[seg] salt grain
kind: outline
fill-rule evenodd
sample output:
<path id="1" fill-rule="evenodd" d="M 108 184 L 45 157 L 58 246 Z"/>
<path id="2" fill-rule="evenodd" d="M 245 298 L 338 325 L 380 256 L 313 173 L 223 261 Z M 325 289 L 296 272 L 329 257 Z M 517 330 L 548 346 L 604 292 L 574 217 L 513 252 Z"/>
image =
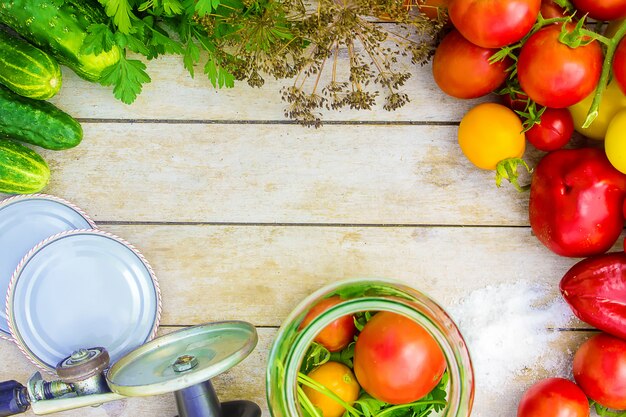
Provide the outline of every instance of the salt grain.
<path id="1" fill-rule="evenodd" d="M 520 281 L 494 286 L 489 286 L 474 291 L 454 305 L 447 309 L 454 318 L 466 340 L 475 369 L 476 404 L 486 406 L 485 400 L 498 403 L 504 415 L 515 415 L 517 401 L 522 393 L 515 391 L 513 380 L 517 377 L 538 375 L 567 376 L 571 365 L 571 352 L 554 349 L 552 344 L 559 338 L 558 328 L 566 327 L 573 318 L 572 312 L 560 296 L 555 297 L 552 287 L 546 285 Z M 482 416 L 480 410 L 476 410 L 471 416 Z"/>

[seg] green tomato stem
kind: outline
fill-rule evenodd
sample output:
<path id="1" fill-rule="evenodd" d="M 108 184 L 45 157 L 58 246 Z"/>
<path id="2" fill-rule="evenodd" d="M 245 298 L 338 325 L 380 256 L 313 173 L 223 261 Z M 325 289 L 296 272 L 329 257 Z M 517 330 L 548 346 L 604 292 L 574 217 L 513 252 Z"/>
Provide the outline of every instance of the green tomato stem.
<path id="1" fill-rule="evenodd" d="M 532 170 L 524 160 L 520 158 L 508 158 L 498 163 L 496 167 L 496 185 L 500 187 L 503 179 L 507 180 L 516 188 L 518 192 L 524 192 L 530 190 L 530 184 L 523 186 L 519 185 L 517 170 L 520 165 L 524 167 L 531 174 Z"/>
<path id="2" fill-rule="evenodd" d="M 598 416 L 605 417 L 626 417 L 626 411 L 622 410 L 623 411 L 614 411 L 607 408 L 593 401 L 590 401 L 590 405 L 593 406 Z"/>
<path id="3" fill-rule="evenodd" d="M 305 411 L 313 417 L 322 417 L 318 411 L 307 396 L 302 388 L 299 385 L 297 388 L 297 393 L 300 404 Z"/>
<path id="4" fill-rule="evenodd" d="M 626 34 L 626 21 L 623 21 L 614 36 L 610 38 L 610 42 L 607 44 L 607 48 L 603 64 L 601 76 L 595 91 L 592 103 L 582 127 L 587 129 L 597 117 L 599 113 L 599 108 L 602 97 L 607 85 L 611 71 L 613 58 L 616 49 L 619 43 Z"/>

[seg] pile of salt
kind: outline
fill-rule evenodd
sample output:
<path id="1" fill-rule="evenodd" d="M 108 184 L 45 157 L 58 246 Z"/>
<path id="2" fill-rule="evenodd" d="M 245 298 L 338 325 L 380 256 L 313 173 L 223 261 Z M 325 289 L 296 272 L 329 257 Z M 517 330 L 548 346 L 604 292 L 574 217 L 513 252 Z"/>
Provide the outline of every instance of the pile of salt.
<path id="1" fill-rule="evenodd" d="M 503 416 L 515 415 L 518 401 L 522 394 L 512 380 L 523 375 L 530 375 L 533 381 L 540 377 L 532 378 L 539 373 L 546 375 L 567 377 L 570 373 L 572 353 L 553 348 L 553 344 L 559 337 L 558 329 L 566 327 L 573 318 L 572 312 L 560 296 L 555 297 L 550 286 L 520 281 L 494 286 L 489 286 L 474 291 L 448 309 L 466 340 L 475 369 L 476 407 L 472 415 L 478 417 L 489 417 L 479 409 L 481 405 L 492 409 L 496 402 Z"/>

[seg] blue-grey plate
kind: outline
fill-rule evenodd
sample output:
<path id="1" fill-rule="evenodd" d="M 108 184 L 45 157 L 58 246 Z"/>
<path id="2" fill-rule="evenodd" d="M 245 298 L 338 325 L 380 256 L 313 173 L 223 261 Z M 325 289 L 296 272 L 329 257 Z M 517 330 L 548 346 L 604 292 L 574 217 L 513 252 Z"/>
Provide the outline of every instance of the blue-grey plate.
<path id="1" fill-rule="evenodd" d="M 75 230 L 61 233 L 46 240 L 33 249 L 19 264 L 10 282 L 7 297 L 8 304 L 7 313 L 11 335 L 18 346 L 34 364 L 52 373 L 57 363 L 77 349 L 101 346 L 108 350 L 112 363 L 151 339 L 155 336 L 161 312 L 160 291 L 151 267 L 139 252 L 125 241 L 111 234 L 97 230 Z"/>
<path id="2" fill-rule="evenodd" d="M 0 201 L 0 338 L 10 338 L 6 312 L 6 302 L 5 295 L 12 275 L 18 263 L 30 249 L 48 237 L 67 230 L 96 228 L 94 222 L 81 210 L 65 200 L 47 195 L 39 194 L 37 195 L 19 196 L 10 198 Z"/>

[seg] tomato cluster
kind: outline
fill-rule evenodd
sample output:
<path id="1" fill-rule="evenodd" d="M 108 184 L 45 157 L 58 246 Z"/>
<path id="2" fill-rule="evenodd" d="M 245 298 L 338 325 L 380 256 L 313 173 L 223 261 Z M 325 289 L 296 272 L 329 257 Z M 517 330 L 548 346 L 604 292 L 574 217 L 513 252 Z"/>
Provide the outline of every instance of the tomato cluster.
<path id="1" fill-rule="evenodd" d="M 623 415 L 610 410 L 626 410 L 626 341 L 605 333 L 601 333 L 594 336 L 581 345 L 574 356 L 573 365 L 573 371 L 575 383 L 563 378 L 548 378 L 537 382 L 525 392 L 519 403 L 517 417 L 546 417 L 551 416 L 586 417 L 590 415 L 589 399 L 600 416 L 612 416 Z"/>
<path id="2" fill-rule="evenodd" d="M 524 395 L 519 404 L 517 417 L 587 417 L 590 413 L 589 399 L 600 415 L 622 415 L 607 409 L 626 409 L 626 320 L 626 261 L 624 253 L 601 255 L 612 247 L 623 232 L 626 212 L 626 0 L 449 0 L 448 11 L 451 24 L 435 53 L 432 66 L 434 81 L 444 93 L 459 99 L 477 98 L 496 93 L 501 104 L 489 102 L 476 105 L 463 116 L 458 129 L 459 147 L 470 162 L 481 169 L 496 171 L 496 182 L 507 179 L 522 190 L 516 182 L 516 167 L 522 164 L 529 168 L 522 159 L 527 143 L 546 153 L 533 170 L 529 201 L 529 220 L 535 236 L 549 249 L 562 256 L 587 258 L 563 279 L 561 292 L 577 316 L 604 332 L 593 337 L 580 347 L 573 361 L 574 382 L 561 378 L 551 378 L 537 382 Z M 575 131 L 591 139 L 605 142 L 574 149 L 569 141 Z"/>
<path id="3" fill-rule="evenodd" d="M 615 117 L 619 111 L 626 108 L 626 40 L 621 41 L 626 29 L 626 1 L 622 0 L 579 0 L 571 2 L 564 0 L 450 0 L 442 4 L 437 2 L 437 8 L 447 6 L 451 25 L 436 51 L 432 62 L 433 79 L 442 91 L 455 98 L 472 99 L 495 93 L 502 97 L 502 101 L 522 122 L 522 126 L 504 110 L 495 106 L 472 109 L 460 123 L 459 140 L 462 151 L 472 163 L 483 169 L 496 170 L 498 183 L 503 177 L 515 181 L 510 159 L 519 160 L 520 132 L 528 143 L 541 151 L 550 152 L 567 146 L 575 130 L 594 139 L 606 140 L 606 154 L 615 168 L 626 174 L 626 136 L 622 134 L 626 116 Z M 416 0 L 425 4 L 424 9 L 432 0 Z M 494 123 L 500 118 L 509 122 Z M 476 124 L 477 117 L 485 121 Z M 494 157 L 503 158 L 492 163 Z M 499 151 L 494 153 L 495 142 Z"/>
<path id="4" fill-rule="evenodd" d="M 322 417 L 341 417 L 362 395 L 379 402 L 378 407 L 391 407 L 402 404 L 410 404 L 423 399 L 441 383 L 446 369 L 446 359 L 440 345 L 427 330 L 415 321 L 396 313 L 383 311 L 379 312 L 367 312 L 358 319 L 353 315 L 342 316 L 324 327 L 313 341 L 332 353 L 330 357 L 300 378 L 304 382 L 303 390 L 312 406 L 318 410 Z M 301 327 L 306 326 L 326 310 L 343 301 L 339 296 L 331 296 L 313 306 L 303 320 Z M 357 328 L 358 320 L 365 321 Z"/>

